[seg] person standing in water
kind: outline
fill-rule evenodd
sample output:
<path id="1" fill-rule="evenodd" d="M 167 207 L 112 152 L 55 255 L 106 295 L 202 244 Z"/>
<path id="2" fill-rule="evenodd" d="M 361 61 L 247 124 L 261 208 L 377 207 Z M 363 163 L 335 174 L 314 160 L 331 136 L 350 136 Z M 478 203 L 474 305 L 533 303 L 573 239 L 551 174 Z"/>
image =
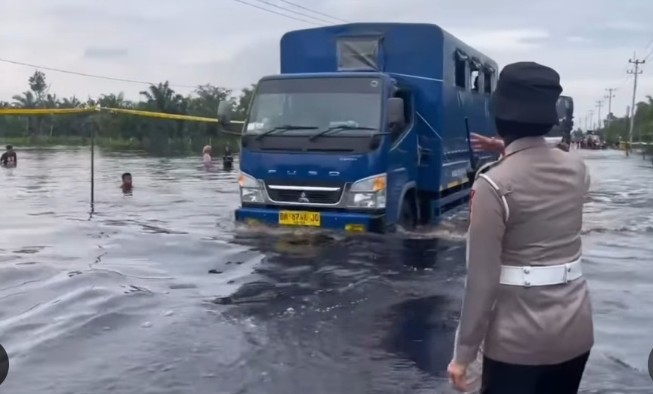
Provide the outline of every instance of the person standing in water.
<path id="1" fill-rule="evenodd" d="M 501 72 L 496 89 L 492 96 L 496 126 L 504 146 L 502 158 L 477 176 L 472 191 L 467 246 L 467 275 L 462 311 L 455 341 L 454 354 L 448 370 L 452 384 L 461 391 L 468 390 L 469 366 L 476 361 L 482 348 L 481 394 L 576 394 L 594 341 L 592 313 L 588 288 L 581 269 L 582 252 L 581 235 L 584 200 L 590 185 L 589 173 L 581 157 L 548 146 L 544 137 L 557 120 L 556 103 L 562 90 L 558 73 L 552 69 L 532 62 L 508 64 Z M 498 141 L 485 141 L 487 148 L 499 149 Z"/>
<path id="2" fill-rule="evenodd" d="M 122 174 L 122 181 L 121 188 L 124 194 L 125 193 L 130 193 L 133 191 L 132 176 L 129 172 L 126 172 Z"/>
<path id="3" fill-rule="evenodd" d="M 4 152 L 0 158 L 0 165 L 4 167 L 16 167 L 17 165 L 17 156 L 14 150 L 12 145 L 7 145 L 6 148 L 6 152 Z"/>
<path id="4" fill-rule="evenodd" d="M 203 156 L 203 163 L 206 165 L 210 165 L 212 162 L 212 149 L 211 145 L 205 145 L 202 152 Z"/>
<path id="5" fill-rule="evenodd" d="M 223 161 L 223 166 L 225 170 L 230 170 L 232 167 L 233 163 L 233 159 L 231 147 L 230 142 L 227 142 L 224 148 Z"/>

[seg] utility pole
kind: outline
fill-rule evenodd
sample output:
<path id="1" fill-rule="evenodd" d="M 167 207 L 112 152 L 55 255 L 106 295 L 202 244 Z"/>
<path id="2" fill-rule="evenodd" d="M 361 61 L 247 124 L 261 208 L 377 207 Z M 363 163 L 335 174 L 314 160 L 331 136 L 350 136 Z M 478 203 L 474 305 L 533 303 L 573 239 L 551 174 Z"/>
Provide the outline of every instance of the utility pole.
<path id="1" fill-rule="evenodd" d="M 594 129 L 593 120 L 593 110 L 590 110 L 589 113 L 589 129 L 592 130 Z"/>
<path id="2" fill-rule="evenodd" d="M 602 127 L 601 122 L 602 124 L 601 113 L 601 109 L 603 104 L 601 100 L 600 100 L 596 102 L 596 106 L 598 109 L 597 117 L 598 119 L 598 125 L 597 129 L 601 129 Z"/>
<path id="3" fill-rule="evenodd" d="M 608 88 L 605 90 L 609 93 L 604 97 L 608 99 L 608 111 L 607 122 L 606 126 L 610 125 L 612 111 L 611 113 L 611 103 L 612 99 L 616 96 L 612 93 L 618 89 L 615 88 Z"/>
<path id="4" fill-rule="evenodd" d="M 629 59 L 629 63 L 634 65 L 634 70 L 628 70 L 627 73 L 635 75 L 634 76 L 633 91 L 630 111 L 630 115 L 629 134 L 628 133 L 629 142 L 632 144 L 633 131 L 634 127 L 635 103 L 637 86 L 638 75 L 643 73 L 639 68 L 640 65 L 645 63 L 645 60 L 639 60 L 634 55 L 635 59 Z"/>
<path id="5" fill-rule="evenodd" d="M 585 130 L 586 133 L 589 129 L 590 131 L 589 118 L 589 114 L 586 114 L 584 118 Z"/>

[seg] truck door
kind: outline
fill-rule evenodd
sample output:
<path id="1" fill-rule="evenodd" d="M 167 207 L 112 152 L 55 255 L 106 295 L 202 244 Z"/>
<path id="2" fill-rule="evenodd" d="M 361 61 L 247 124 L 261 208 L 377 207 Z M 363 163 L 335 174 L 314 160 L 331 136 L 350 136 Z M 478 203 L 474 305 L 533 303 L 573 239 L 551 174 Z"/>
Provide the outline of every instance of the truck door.
<path id="1" fill-rule="evenodd" d="M 418 163 L 418 153 L 417 134 L 413 132 L 414 120 L 414 99 L 412 91 L 408 89 L 403 88 L 396 91 L 392 96 L 403 99 L 404 105 L 404 113 L 405 123 L 400 127 L 389 125 L 389 129 L 392 143 L 388 155 L 388 190 L 386 213 L 389 223 L 395 223 L 399 215 L 403 198 L 409 188 L 416 186 L 416 175 Z"/>

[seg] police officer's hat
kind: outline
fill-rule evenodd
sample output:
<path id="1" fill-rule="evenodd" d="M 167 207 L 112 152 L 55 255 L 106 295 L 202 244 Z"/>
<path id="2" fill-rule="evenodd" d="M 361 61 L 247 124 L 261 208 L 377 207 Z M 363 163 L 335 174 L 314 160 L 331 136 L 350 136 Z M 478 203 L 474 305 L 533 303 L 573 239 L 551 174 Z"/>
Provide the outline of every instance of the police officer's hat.
<path id="1" fill-rule="evenodd" d="M 517 62 L 505 66 L 499 76 L 496 89 L 492 97 L 492 105 L 495 118 L 507 121 L 523 123 L 549 124 L 553 125 L 558 124 L 558 117 L 556 105 L 562 91 L 559 74 L 553 69 L 534 62 Z"/>

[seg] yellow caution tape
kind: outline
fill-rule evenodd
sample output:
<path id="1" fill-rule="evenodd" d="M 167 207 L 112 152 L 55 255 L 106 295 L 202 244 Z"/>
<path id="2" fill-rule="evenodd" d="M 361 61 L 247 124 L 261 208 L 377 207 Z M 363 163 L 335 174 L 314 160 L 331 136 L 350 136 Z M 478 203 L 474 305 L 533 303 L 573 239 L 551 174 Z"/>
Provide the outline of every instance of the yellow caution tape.
<path id="1" fill-rule="evenodd" d="M 102 108 L 102 110 L 105 110 L 111 113 L 119 113 L 128 114 L 147 117 L 164 119 L 181 120 L 185 120 L 203 122 L 214 123 L 218 123 L 218 118 L 213 118 L 203 117 L 187 115 L 176 114 L 172 114 L 157 112 L 146 111 L 126 109 L 112 108 Z"/>
<path id="2" fill-rule="evenodd" d="M 42 115 L 65 114 L 80 114 L 85 113 L 96 112 L 99 110 L 96 108 L 89 107 L 85 108 L 0 108 L 0 115 Z"/>
<path id="3" fill-rule="evenodd" d="M 0 108 L 0 116 L 5 115 L 23 115 L 27 116 L 42 115 L 69 114 L 80 114 L 104 111 L 115 114 L 127 114 L 146 117 L 163 119 L 180 120 L 214 123 L 218 123 L 218 119 L 214 118 L 177 114 L 172 114 L 160 112 L 136 110 L 130 109 L 101 107 L 98 106 L 94 107 L 70 108 Z M 243 124 L 245 121 L 233 121 L 230 123 Z"/>

